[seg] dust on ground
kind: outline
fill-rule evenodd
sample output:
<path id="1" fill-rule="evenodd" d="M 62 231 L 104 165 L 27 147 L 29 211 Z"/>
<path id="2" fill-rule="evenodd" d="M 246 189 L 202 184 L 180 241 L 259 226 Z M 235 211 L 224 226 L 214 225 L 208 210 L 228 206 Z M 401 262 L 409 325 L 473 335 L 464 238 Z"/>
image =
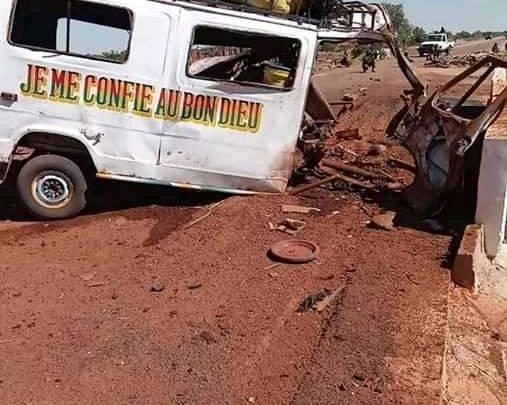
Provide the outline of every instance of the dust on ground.
<path id="1" fill-rule="evenodd" d="M 363 194 L 356 191 L 315 189 L 299 197 L 272 196 L 243 198 L 176 193 L 169 189 L 139 198 L 147 188 L 133 185 L 116 185 L 122 192 L 108 193 L 81 218 L 53 223 L 24 223 L 0 227 L 0 306 L 0 396 L 5 404 L 144 404 L 404 404 L 439 404 L 441 391 L 441 372 L 446 326 L 448 273 L 447 261 L 453 239 L 451 234 L 437 235 L 422 226 L 407 212 L 396 193 Z M 383 139 L 385 125 L 400 106 L 400 91 L 408 86 L 393 61 L 385 61 L 375 74 L 362 74 L 354 67 L 327 72 L 318 79 L 331 101 L 366 87 L 354 109 L 344 114 L 338 128 L 359 127 L 362 139 L 348 147 L 361 154 L 368 144 L 386 143 L 388 153 L 403 154 L 402 150 Z M 273 266 L 266 253 L 273 243 L 289 237 L 268 227 L 269 222 L 276 224 L 287 217 L 279 208 L 286 202 L 319 208 L 321 212 L 289 215 L 307 223 L 299 237 L 316 242 L 321 248 L 319 260 L 310 264 Z M 325 288 L 331 291 L 344 287 L 344 291 L 322 312 L 296 312 L 302 299 Z M 371 217 L 388 209 L 397 211 L 402 219 L 392 232 L 370 227 Z M 15 204 L 9 203 L 6 219 L 24 221 Z M 223 199 L 206 218 L 189 226 L 208 212 L 209 205 Z M 110 195 L 130 197 L 111 200 Z"/>

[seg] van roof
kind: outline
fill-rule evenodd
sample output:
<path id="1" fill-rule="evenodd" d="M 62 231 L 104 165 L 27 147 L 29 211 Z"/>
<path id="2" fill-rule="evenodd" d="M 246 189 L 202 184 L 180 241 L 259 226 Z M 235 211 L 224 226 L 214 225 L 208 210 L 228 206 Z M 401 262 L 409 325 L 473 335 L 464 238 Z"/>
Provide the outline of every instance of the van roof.
<path id="1" fill-rule="evenodd" d="M 154 2 L 180 6 L 182 7 L 202 10 L 208 12 L 221 14 L 261 21 L 270 22 L 291 26 L 298 28 L 310 30 L 316 30 L 322 24 L 322 20 L 312 19 L 308 17 L 291 14 L 285 14 L 270 10 L 253 7 L 248 5 L 246 0 L 238 0 L 234 3 L 220 0 L 147 0 Z"/>

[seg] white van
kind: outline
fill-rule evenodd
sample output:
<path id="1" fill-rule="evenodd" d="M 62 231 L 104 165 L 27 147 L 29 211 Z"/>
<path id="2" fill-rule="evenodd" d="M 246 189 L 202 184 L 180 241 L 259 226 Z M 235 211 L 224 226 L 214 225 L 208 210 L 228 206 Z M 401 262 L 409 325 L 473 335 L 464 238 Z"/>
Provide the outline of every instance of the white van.
<path id="1" fill-rule="evenodd" d="M 381 8 L 355 4 L 349 9 L 343 6 L 334 23 L 324 27 L 302 16 L 270 15 L 265 9 L 257 13 L 241 5 L 209 4 L 179 1 L 123 0 L 0 0 L 0 179 L 4 180 L 14 167 L 19 199 L 34 216 L 50 219 L 63 218 L 78 214 L 86 206 L 86 190 L 90 175 L 102 178 L 238 193 L 284 192 L 291 175 L 297 142 L 300 136 L 313 67 L 319 41 L 364 38 L 382 40 L 389 23 Z"/>

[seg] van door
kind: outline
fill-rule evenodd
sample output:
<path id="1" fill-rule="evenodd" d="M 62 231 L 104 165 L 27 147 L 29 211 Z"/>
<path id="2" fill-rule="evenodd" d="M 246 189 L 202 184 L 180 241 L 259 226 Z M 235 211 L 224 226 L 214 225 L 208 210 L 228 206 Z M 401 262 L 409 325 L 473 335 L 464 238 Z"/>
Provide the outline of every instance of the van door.
<path id="1" fill-rule="evenodd" d="M 292 170 L 292 160 L 301 125 L 316 41 L 316 33 L 286 25 L 229 16 L 224 14 L 187 9 L 183 9 L 180 16 L 179 33 L 181 46 L 176 70 L 169 80 L 165 97 L 161 99 L 156 113 L 164 122 L 161 156 L 164 176 L 180 186 L 222 190 L 279 192 L 284 190 Z"/>
<path id="2" fill-rule="evenodd" d="M 148 3 L 129 7 L 114 6 L 102 1 L 56 0 L 16 0 L 9 33 L 5 32 L 5 38 L 9 38 L 9 44 L 1 45 L 0 91 L 18 96 L 15 102 L 2 102 L 0 109 L 0 139 L 9 139 L 13 133 L 22 133 L 27 131 L 48 132 L 79 138 L 91 152 L 100 174 L 150 177 L 158 160 L 160 142 L 161 122 L 152 119 L 153 105 L 156 90 L 162 81 L 173 8 L 154 4 L 152 8 Z M 6 12 L 1 20 L 8 26 Z"/>

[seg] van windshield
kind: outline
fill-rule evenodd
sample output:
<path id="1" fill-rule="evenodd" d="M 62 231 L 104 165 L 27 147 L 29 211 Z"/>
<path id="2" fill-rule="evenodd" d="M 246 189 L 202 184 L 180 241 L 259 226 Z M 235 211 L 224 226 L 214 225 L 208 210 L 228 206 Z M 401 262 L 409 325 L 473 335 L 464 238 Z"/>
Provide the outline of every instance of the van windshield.
<path id="1" fill-rule="evenodd" d="M 435 34 L 433 35 L 429 35 L 428 37 L 428 41 L 435 42 L 444 42 L 445 40 L 445 36 L 441 34 Z"/>

